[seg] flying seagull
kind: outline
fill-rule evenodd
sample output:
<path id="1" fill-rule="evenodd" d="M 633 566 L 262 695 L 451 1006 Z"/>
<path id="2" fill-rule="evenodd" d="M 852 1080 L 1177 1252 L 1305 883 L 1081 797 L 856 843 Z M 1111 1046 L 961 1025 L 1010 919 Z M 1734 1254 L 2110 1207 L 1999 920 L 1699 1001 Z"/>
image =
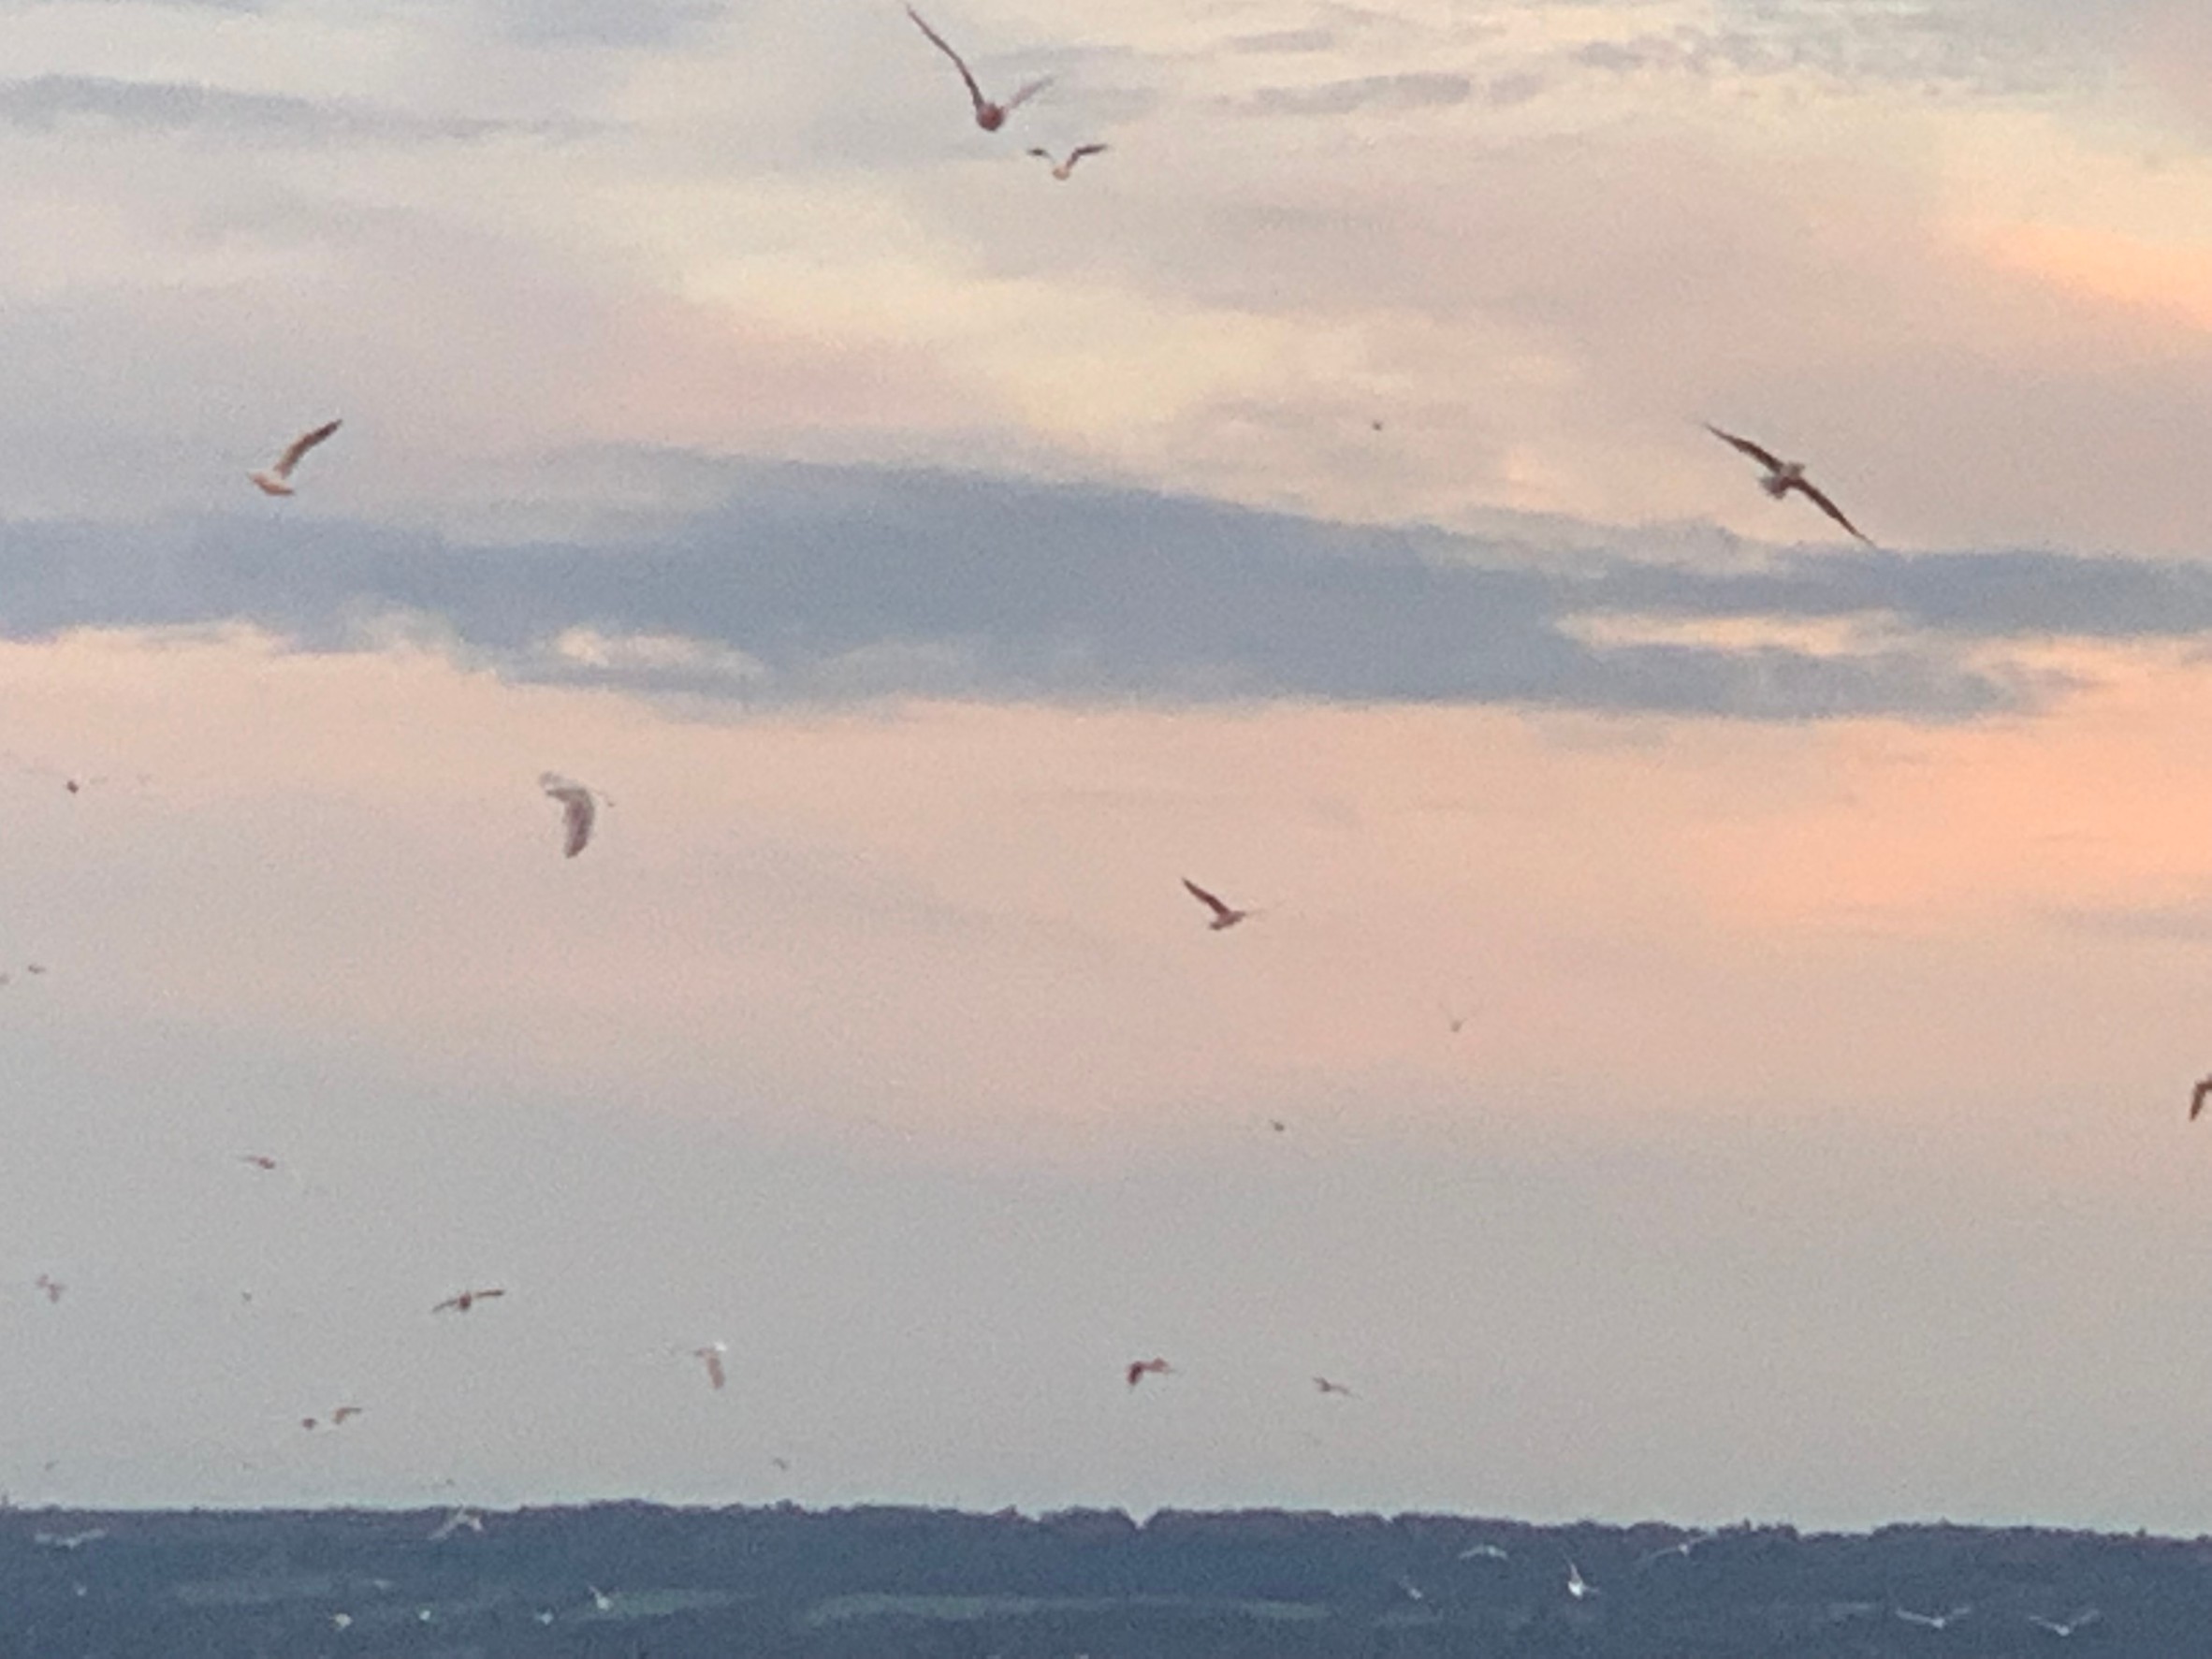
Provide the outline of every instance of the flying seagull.
<path id="1" fill-rule="evenodd" d="M 2212 1098 L 2212 1074 L 2197 1082 L 2192 1091 L 2190 1115 L 2190 1121 L 2195 1121 L 2202 1113 L 2208 1098 Z"/>
<path id="2" fill-rule="evenodd" d="M 703 1361 L 712 1387 L 718 1390 L 724 1389 L 726 1376 L 722 1357 L 727 1351 L 727 1345 L 720 1340 L 691 1350 L 691 1356 Z"/>
<path id="3" fill-rule="evenodd" d="M 330 1427 L 341 1426 L 351 1418 L 362 1415 L 365 1408 L 351 1404 L 344 1404 L 334 1409 L 327 1419 Z M 301 1429 L 312 1432 L 318 1427 L 318 1419 L 312 1416 L 300 1419 Z"/>
<path id="4" fill-rule="evenodd" d="M 36 1288 L 44 1292 L 50 1303 L 58 1303 L 66 1288 L 65 1284 L 56 1280 L 45 1273 L 40 1273 L 35 1281 Z"/>
<path id="5" fill-rule="evenodd" d="M 1352 1390 L 1346 1386 L 1320 1375 L 1316 1375 L 1312 1379 L 1318 1392 L 1324 1395 L 1339 1395 L 1349 1398 L 1355 1397 Z"/>
<path id="6" fill-rule="evenodd" d="M 1188 893 L 1214 913 L 1208 925 L 1211 931 L 1221 931 L 1235 925 L 1256 912 L 1250 910 L 1232 908 L 1215 895 L 1201 888 L 1185 877 L 1182 883 Z"/>
<path id="7" fill-rule="evenodd" d="M 342 423 L 335 419 L 301 434 L 291 443 L 268 470 L 250 473 L 249 479 L 266 494 L 271 496 L 290 496 L 297 492 L 289 481 L 296 467 L 310 451 L 332 436 Z"/>
<path id="8" fill-rule="evenodd" d="M 1507 1550 L 1492 1543 L 1477 1542 L 1458 1553 L 1457 1560 L 1485 1559 L 1503 1561 L 1510 1558 Z"/>
<path id="9" fill-rule="evenodd" d="M 74 1550 L 109 1536 L 109 1531 L 103 1526 L 77 1533 L 62 1534 L 41 1531 L 34 1534 L 33 1542 L 39 1547 Z"/>
<path id="10" fill-rule="evenodd" d="M 1701 1532 L 1686 1537 L 1671 1545 L 1652 1550 L 1641 1556 L 1636 1565 L 1639 1570 L 1668 1555 L 1678 1555 L 1687 1559 L 1695 1550 L 1712 1539 L 1716 1535 L 1710 1532 Z"/>
<path id="11" fill-rule="evenodd" d="M 505 1294 L 503 1288 L 466 1289 L 436 1304 L 431 1311 L 435 1313 L 451 1310 L 462 1313 L 468 1313 L 476 1302 L 499 1298 Z"/>
<path id="12" fill-rule="evenodd" d="M 1105 143 L 1086 143 L 1071 150 L 1064 159 L 1055 160 L 1048 150 L 1034 147 L 1028 150 L 1028 155 L 1044 159 L 1053 164 L 1050 169 L 1053 178 L 1063 182 L 1069 180 L 1076 165 L 1084 157 L 1103 153 L 1109 148 Z"/>
<path id="13" fill-rule="evenodd" d="M 1769 496 L 1779 500 L 1793 489 L 1802 494 L 1852 536 L 1870 546 L 1875 544 L 1855 527 L 1823 491 L 1810 482 L 1804 475 L 1804 462 L 1784 461 L 1758 444 L 1706 423 L 1708 430 L 1743 454 L 1759 462 L 1768 471 L 1760 485 Z"/>
<path id="14" fill-rule="evenodd" d="M 971 98 L 976 124 L 986 132 L 997 132 L 1011 113 L 1049 83 L 1050 78 L 1040 79 L 1025 85 L 1002 105 L 991 102 L 983 95 L 964 60 L 910 5 L 906 12 L 926 37 L 953 61 Z"/>
<path id="15" fill-rule="evenodd" d="M 582 784 L 549 771 L 540 774 L 539 782 L 544 793 L 561 804 L 564 815 L 564 856 L 574 859 L 588 844 L 595 823 L 596 808 L 595 792 Z"/>
<path id="16" fill-rule="evenodd" d="M 279 1166 L 277 1160 L 269 1155 L 254 1154 L 247 1154 L 239 1156 L 239 1161 L 252 1166 L 263 1171 L 274 1171 Z"/>
<path id="17" fill-rule="evenodd" d="M 595 1585 L 588 1584 L 587 1588 L 597 1611 L 605 1612 L 612 1610 L 615 1598 Z"/>
<path id="18" fill-rule="evenodd" d="M 1126 1372 L 1127 1384 L 1133 1390 L 1147 1374 L 1171 1375 L 1175 1369 L 1163 1358 L 1156 1357 L 1151 1359 L 1136 1361 L 1129 1363 Z"/>
<path id="19" fill-rule="evenodd" d="M 2061 1638 L 2068 1637 L 2088 1625 L 2099 1622 L 2102 1616 L 2098 1608 L 2090 1608 L 2079 1611 L 2064 1622 L 2055 1621 L 2032 1614 L 2028 1615 L 2029 1622 Z"/>
<path id="20" fill-rule="evenodd" d="M 470 1509 L 463 1507 L 454 1509 L 433 1533 L 429 1535 L 429 1541 L 441 1541 L 464 1529 L 481 1535 L 485 1529 L 481 1516 Z"/>
<path id="21" fill-rule="evenodd" d="M 1579 1601 L 1600 1593 L 1595 1586 L 1583 1579 L 1576 1564 L 1570 1559 L 1567 1564 L 1568 1575 L 1565 1587 L 1570 1596 Z"/>
<path id="22" fill-rule="evenodd" d="M 1972 1604 L 1956 1607 L 1941 1615 L 1923 1614 L 1901 1607 L 1895 1608 L 1893 1611 L 1899 1620 L 1920 1626 L 1940 1631 L 1972 1612 Z"/>

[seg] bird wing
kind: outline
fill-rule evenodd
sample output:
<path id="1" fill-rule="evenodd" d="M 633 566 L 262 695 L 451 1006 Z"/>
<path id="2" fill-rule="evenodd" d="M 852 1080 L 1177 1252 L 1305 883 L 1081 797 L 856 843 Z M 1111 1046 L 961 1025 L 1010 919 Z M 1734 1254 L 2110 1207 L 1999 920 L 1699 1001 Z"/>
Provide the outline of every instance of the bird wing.
<path id="1" fill-rule="evenodd" d="M 720 1353 L 712 1349 L 707 1349 L 703 1356 L 711 1386 L 718 1390 L 723 1389 L 726 1379 L 725 1369 Z"/>
<path id="2" fill-rule="evenodd" d="M 1052 77 L 1044 77 L 1025 84 L 1011 96 L 1001 107 L 1002 112 L 1010 114 L 1034 95 L 1052 84 Z"/>
<path id="3" fill-rule="evenodd" d="M 2192 1091 L 2190 1120 L 2194 1122 L 2202 1113 L 2208 1097 L 2212 1097 L 2212 1077 L 2207 1077 L 2197 1084 Z"/>
<path id="4" fill-rule="evenodd" d="M 1725 431 L 1709 423 L 1705 423 L 1708 430 L 1740 452 L 1755 459 L 1770 471 L 1780 471 L 1783 464 L 1776 456 L 1751 441 Z"/>
<path id="5" fill-rule="evenodd" d="M 458 1295 L 448 1298 L 433 1306 L 432 1313 L 461 1308 L 464 1304 L 464 1295 Z"/>
<path id="6" fill-rule="evenodd" d="M 910 5 L 906 12 L 924 36 L 954 64 L 977 110 L 985 109 L 987 102 L 968 66 L 960 56 Z"/>
<path id="7" fill-rule="evenodd" d="M 1070 154 L 1069 161 L 1070 166 L 1084 157 L 1105 153 L 1110 146 L 1102 142 L 1086 144 L 1076 147 Z"/>
<path id="8" fill-rule="evenodd" d="M 1874 546 L 1870 539 L 1858 530 L 1822 490 L 1800 476 L 1790 480 L 1784 488 L 1794 489 L 1803 494 L 1833 520 L 1856 539 L 1870 546 Z"/>
<path id="9" fill-rule="evenodd" d="M 564 855 L 574 858 L 588 845 L 595 819 L 595 804 L 588 792 L 577 792 L 562 795 L 565 835 Z"/>
<path id="10" fill-rule="evenodd" d="M 342 421 L 335 419 L 301 434 L 289 444 L 274 463 L 272 472 L 278 478 L 287 478 L 304 456 L 313 448 L 332 436 L 341 427 Z"/>
<path id="11" fill-rule="evenodd" d="M 1051 161 L 1054 159 L 1049 151 L 1040 147 L 1031 147 L 1026 153 L 1028 156 L 1041 158 Z"/>
<path id="12" fill-rule="evenodd" d="M 546 795 L 561 804 L 564 815 L 564 856 L 574 858 L 587 846 L 594 825 L 596 807 L 589 788 L 548 772 L 540 776 L 541 787 Z"/>
<path id="13" fill-rule="evenodd" d="M 1218 917 L 1227 919 L 1233 913 L 1231 908 L 1215 895 L 1199 886 L 1186 878 L 1183 878 L 1183 884 L 1191 895 Z"/>

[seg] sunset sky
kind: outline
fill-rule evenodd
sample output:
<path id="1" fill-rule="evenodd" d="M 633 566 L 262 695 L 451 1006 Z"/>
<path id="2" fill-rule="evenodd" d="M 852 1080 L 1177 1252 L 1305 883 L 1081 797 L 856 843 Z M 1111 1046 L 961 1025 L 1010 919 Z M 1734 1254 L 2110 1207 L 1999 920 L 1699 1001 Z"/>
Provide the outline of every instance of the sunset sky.
<path id="1" fill-rule="evenodd" d="M 10 1149 L 0 1176 L 0 1486 L 20 1505 L 664 1501 L 1345 1507 L 1862 1526 L 1909 1518 L 2212 1529 L 2212 1125 L 2184 1121 L 2212 1042 L 2212 18 L 2196 0 L 1114 0 L 1081 9 L 932 0 L 987 91 L 1055 77 L 995 136 L 895 0 L 6 0 L 10 78 L 0 82 L 0 1022 Z M 1876 545 L 1861 547 L 1701 429 L 1710 421 L 1801 458 Z M 565 862 L 547 768 L 606 793 L 594 844 Z M 284 502 L 245 482 L 298 429 L 338 415 Z M 1262 913 L 1213 935 L 1183 876 Z M 1024 150 L 1109 143 L 1062 183 Z M 715 1394 L 688 1350 L 719 1338 L 731 1383 Z M 483 1284 L 509 1293 L 459 1317 L 430 1305 Z"/>

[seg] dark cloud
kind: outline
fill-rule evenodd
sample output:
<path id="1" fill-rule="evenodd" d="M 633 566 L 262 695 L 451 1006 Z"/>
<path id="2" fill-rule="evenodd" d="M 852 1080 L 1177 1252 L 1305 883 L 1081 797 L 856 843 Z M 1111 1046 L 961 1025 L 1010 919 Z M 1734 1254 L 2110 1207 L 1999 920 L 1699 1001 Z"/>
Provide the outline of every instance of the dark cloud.
<path id="1" fill-rule="evenodd" d="M 469 140 L 521 131 L 549 137 L 571 128 L 461 117 L 422 117 L 351 100 L 313 100 L 285 95 L 240 92 L 199 83 L 143 81 L 79 75 L 51 75 L 0 83 L 0 124 L 22 131 L 47 132 L 93 125 L 146 133 L 181 133 L 297 144 L 367 140 Z"/>
<path id="2" fill-rule="evenodd" d="M 2031 706 L 2058 684 L 2003 665 L 2002 647 L 2061 636 L 2139 639 L 2212 636 L 2212 574 L 2195 567 L 2034 553 L 1912 555 L 1870 551 L 1789 555 L 1762 569 L 1716 571 L 1651 564 L 1626 537 L 1616 551 L 1579 549 L 1567 569 L 1500 542 L 1350 527 L 1126 491 L 1031 486 L 926 473 L 764 465 L 732 467 L 725 503 L 649 531 L 586 545 L 467 546 L 431 535 L 260 514 L 143 529 L 29 523 L 0 530 L 0 630 L 25 638 L 81 625 L 199 625 L 249 620 L 313 649 L 351 649 L 406 618 L 506 673 L 756 699 L 837 699 L 904 692 L 1109 699 L 1491 703 L 1795 720 L 1881 713 L 1945 721 Z M 1701 643 L 1695 623 L 1739 618 L 1875 618 L 1866 648 L 1841 651 Z"/>

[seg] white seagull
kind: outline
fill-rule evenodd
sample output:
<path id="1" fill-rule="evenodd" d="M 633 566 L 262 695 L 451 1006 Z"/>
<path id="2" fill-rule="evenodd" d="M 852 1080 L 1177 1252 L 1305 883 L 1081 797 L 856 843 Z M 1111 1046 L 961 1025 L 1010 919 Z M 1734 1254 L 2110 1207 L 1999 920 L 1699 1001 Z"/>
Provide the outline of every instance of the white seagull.
<path id="1" fill-rule="evenodd" d="M 1565 1587 L 1570 1596 L 1579 1601 L 1600 1593 L 1597 1588 L 1583 1579 L 1576 1564 L 1570 1559 L 1567 1564 L 1568 1575 Z"/>
<path id="2" fill-rule="evenodd" d="M 465 1529 L 479 1535 L 485 1531 L 482 1516 L 468 1508 L 462 1507 L 452 1511 L 446 1518 L 429 1536 L 429 1541 L 435 1542 L 442 1541 Z"/>
<path id="3" fill-rule="evenodd" d="M 1648 1552 L 1639 1559 L 1637 1565 L 1639 1570 L 1668 1555 L 1678 1555 L 1687 1559 L 1695 1549 L 1711 1540 L 1716 1535 L 1709 1531 L 1695 1534 L 1668 1546 Z"/>
<path id="4" fill-rule="evenodd" d="M 614 1604 L 613 1597 L 601 1590 L 595 1585 L 587 1585 L 596 1611 L 606 1612 L 612 1610 Z"/>
<path id="5" fill-rule="evenodd" d="M 248 474 L 251 481 L 267 495 L 277 497 L 292 496 L 297 491 L 288 480 L 299 462 L 309 452 L 337 432 L 342 422 L 334 419 L 302 433 L 290 444 L 268 470 L 252 472 Z"/>
<path id="6" fill-rule="evenodd" d="M 910 5 L 906 8 L 909 16 L 928 39 L 953 63 L 970 96 L 976 124 L 986 132 L 996 132 L 1011 112 L 1050 83 L 1050 77 L 1034 80 L 1025 85 L 1003 104 L 994 103 L 985 97 L 963 59 Z"/>
<path id="7" fill-rule="evenodd" d="M 2077 1612 L 2065 1622 L 2054 1621 L 2034 1614 L 2028 1615 L 2029 1622 L 2061 1638 L 2069 1637 L 2078 1631 L 2098 1622 L 2102 1616 L 2099 1609 L 2091 1608 Z"/>
<path id="8" fill-rule="evenodd" d="M 1095 142 L 1081 145 L 1071 150 L 1065 158 L 1055 160 L 1048 150 L 1035 146 L 1027 151 L 1029 156 L 1044 159 L 1053 164 L 1050 169 L 1053 178 L 1063 182 L 1069 180 L 1076 165 L 1084 157 L 1104 153 L 1109 148 L 1105 143 Z"/>
<path id="9" fill-rule="evenodd" d="M 564 816 L 564 856 L 574 858 L 588 845 L 595 822 L 597 793 L 589 787 L 549 770 L 540 775 L 539 783 L 545 794 L 561 804 Z"/>
<path id="10" fill-rule="evenodd" d="M 1183 878 L 1183 884 L 1188 893 L 1211 911 L 1210 930 L 1220 931 L 1233 926 L 1256 913 L 1252 910 L 1233 908 L 1215 895 L 1201 887 L 1186 878 Z"/>
<path id="11" fill-rule="evenodd" d="M 1940 1615 L 1924 1614 L 1901 1607 L 1894 1608 L 1895 1616 L 1904 1622 L 1933 1630 L 1943 1630 L 1972 1611 L 1972 1604 L 1956 1607 Z"/>
<path id="12" fill-rule="evenodd" d="M 1707 429 L 1739 451 L 1759 462 L 1767 471 L 1760 482 L 1761 486 L 1769 496 L 1779 500 L 1793 489 L 1802 494 L 1852 536 L 1870 546 L 1875 544 L 1856 528 L 1823 491 L 1806 479 L 1804 462 L 1784 461 L 1758 444 L 1706 423 Z"/>
<path id="13" fill-rule="evenodd" d="M 1478 1542 L 1459 1552 L 1457 1559 L 1462 1560 L 1484 1559 L 1502 1561 L 1509 1559 L 1508 1551 L 1493 1543 Z"/>

